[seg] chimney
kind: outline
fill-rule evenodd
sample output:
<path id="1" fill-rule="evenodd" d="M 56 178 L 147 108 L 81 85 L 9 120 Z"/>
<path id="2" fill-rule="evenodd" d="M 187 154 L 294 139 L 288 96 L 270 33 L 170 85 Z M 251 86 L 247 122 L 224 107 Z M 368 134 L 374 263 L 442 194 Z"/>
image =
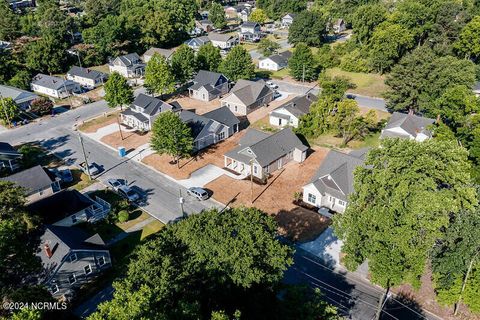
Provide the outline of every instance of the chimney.
<path id="1" fill-rule="evenodd" d="M 50 258 L 51 258 L 53 254 L 51 249 L 48 244 L 45 244 L 44 246 L 44 250 L 47 257 Z"/>

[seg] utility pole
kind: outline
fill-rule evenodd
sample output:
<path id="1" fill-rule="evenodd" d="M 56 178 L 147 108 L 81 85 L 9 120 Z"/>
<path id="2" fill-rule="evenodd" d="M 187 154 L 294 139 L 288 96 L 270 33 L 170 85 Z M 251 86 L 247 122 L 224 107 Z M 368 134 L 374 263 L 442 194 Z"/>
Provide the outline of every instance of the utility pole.
<path id="1" fill-rule="evenodd" d="M 381 314 L 384 306 L 388 299 L 389 295 L 389 288 L 390 290 L 389 283 L 389 279 L 387 282 L 387 288 L 386 290 L 379 301 L 378 307 L 374 318 L 376 320 L 380 320 Z"/>
<path id="2" fill-rule="evenodd" d="M 302 83 L 306 82 L 305 81 L 305 64 L 303 64 L 302 80 Z"/>
<path id="3" fill-rule="evenodd" d="M 185 218 L 186 218 L 186 215 L 184 209 L 184 198 L 182 196 L 182 192 L 180 187 L 179 190 L 179 196 L 180 194 L 179 201 L 181 209 L 182 216 Z"/>
<path id="4" fill-rule="evenodd" d="M 251 181 L 251 202 L 253 205 L 253 170 L 254 166 L 253 165 L 253 159 L 254 161 L 253 157 L 250 161 L 250 167 L 251 173 L 250 171 L 251 175 L 250 173 L 251 179 L 250 179 Z"/>
<path id="5" fill-rule="evenodd" d="M 91 180 L 92 180 L 89 167 L 87 156 L 85 151 L 84 142 L 83 144 L 83 139 L 80 132 L 78 132 L 79 140 L 81 145 L 84 158 L 86 171 L 90 181 Z"/>
<path id="6" fill-rule="evenodd" d="M 460 294 L 458 300 L 455 305 L 454 310 L 454 315 L 456 316 L 458 312 L 459 307 L 462 297 L 464 291 L 469 277 L 472 269 L 473 268 L 473 264 L 477 256 L 479 255 L 480 251 L 476 253 L 470 262 L 468 269 L 463 282 Z"/>
<path id="7" fill-rule="evenodd" d="M 80 51 L 78 50 L 76 50 L 76 55 L 77 55 L 80 68 L 82 67 L 80 55 Z"/>
<path id="8" fill-rule="evenodd" d="M 117 114 L 117 123 L 119 128 L 120 134 L 122 140 L 123 142 L 124 138 L 120 122 L 119 117 Z"/>

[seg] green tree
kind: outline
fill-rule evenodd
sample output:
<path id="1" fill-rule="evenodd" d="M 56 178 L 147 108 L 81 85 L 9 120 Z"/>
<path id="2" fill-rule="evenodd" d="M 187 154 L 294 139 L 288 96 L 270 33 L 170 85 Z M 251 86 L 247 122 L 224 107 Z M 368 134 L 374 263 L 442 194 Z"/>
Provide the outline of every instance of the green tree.
<path id="1" fill-rule="evenodd" d="M 414 45 L 414 38 L 409 30 L 399 25 L 386 22 L 384 22 L 375 29 L 370 40 L 369 48 L 370 60 L 372 67 L 379 72 L 382 73 L 389 71 L 392 66 Z"/>
<path id="2" fill-rule="evenodd" d="M 105 94 L 105 98 L 110 108 L 122 107 L 128 105 L 132 103 L 134 99 L 133 92 L 132 88 L 128 85 L 127 81 L 123 76 L 116 72 L 113 72 L 109 77 L 104 86 Z"/>
<path id="3" fill-rule="evenodd" d="M 331 128 L 335 130 L 335 133 L 343 139 L 342 145 L 345 146 L 358 134 L 362 131 L 362 127 L 364 123 L 359 115 L 360 110 L 356 101 L 351 99 L 348 99 L 340 101 L 336 104 L 336 109 L 334 114 L 330 116 L 329 120 Z"/>
<path id="4" fill-rule="evenodd" d="M 268 19 L 268 17 L 264 10 L 263 10 L 259 8 L 255 8 L 251 13 L 248 19 L 253 22 L 257 22 L 261 24 L 264 24 Z"/>
<path id="5" fill-rule="evenodd" d="M 480 110 L 480 101 L 470 89 L 463 85 L 459 85 L 447 88 L 441 97 L 436 100 L 434 104 L 437 114 L 441 116 L 444 121 L 453 127 L 459 127 L 464 121 L 466 116 L 473 113 L 478 113 Z"/>
<path id="6" fill-rule="evenodd" d="M 454 220 L 447 229 L 443 238 L 435 247 L 433 251 L 432 264 L 434 281 L 439 300 L 443 303 L 449 305 L 453 305 L 463 302 L 474 312 L 480 312 L 480 291 L 478 290 L 480 283 L 480 212 L 478 206 L 474 212 L 463 212 L 456 216 Z M 465 287 L 462 293 L 462 288 L 465 283 Z"/>
<path id="7" fill-rule="evenodd" d="M 269 301 L 275 301 L 276 289 L 283 276 L 284 271 L 292 264 L 292 251 L 289 246 L 281 243 L 276 236 L 276 225 L 274 219 L 254 208 L 237 208 L 222 211 L 209 210 L 164 228 L 155 237 L 138 248 L 136 258 L 131 260 L 126 277 L 114 283 L 115 291 L 113 300 L 100 305 L 98 311 L 88 319 L 109 319 L 156 318 L 173 319 L 177 318 L 198 319 L 210 319 L 214 311 L 223 310 L 238 310 L 234 317 L 246 313 L 246 319 L 251 314 L 265 318 L 269 317 L 261 313 L 263 308 L 271 314 L 274 308 Z M 254 308 L 254 302 L 258 306 L 258 310 Z"/>
<path id="8" fill-rule="evenodd" d="M 221 62 L 219 68 L 219 72 L 223 73 L 227 78 L 233 81 L 237 81 L 239 79 L 250 79 L 254 77 L 255 71 L 255 66 L 249 53 L 244 47 L 240 46 L 235 46 L 227 55 L 225 59 Z"/>
<path id="9" fill-rule="evenodd" d="M 214 2 L 212 2 L 210 7 L 209 14 L 209 18 L 212 22 L 215 28 L 219 29 L 223 29 L 227 24 L 227 22 L 225 12 L 223 7 L 220 3 Z"/>
<path id="10" fill-rule="evenodd" d="M 343 99 L 348 89 L 354 89 L 354 84 L 352 84 L 348 78 L 337 76 L 333 77 L 323 76 L 319 80 L 319 84 L 322 89 L 321 96 L 322 97 L 328 100 L 336 102 Z"/>
<path id="11" fill-rule="evenodd" d="M 10 9 L 8 2 L 2 1 L 0 4 L 0 15 L 3 19 L 0 19 L 0 39 L 7 41 L 15 39 L 18 36 L 19 24 L 18 16 Z"/>
<path id="12" fill-rule="evenodd" d="M 259 41 L 258 45 L 258 49 L 262 54 L 263 56 L 267 57 L 275 53 L 280 49 L 280 45 L 278 43 L 267 38 L 263 38 Z"/>
<path id="13" fill-rule="evenodd" d="M 324 41 L 324 37 L 326 33 L 326 19 L 320 15 L 314 12 L 309 11 L 305 11 L 296 15 L 291 26 L 289 28 L 288 41 L 293 44 L 305 43 L 310 46 L 320 46 Z"/>
<path id="14" fill-rule="evenodd" d="M 197 62 L 199 70 L 204 70 L 216 72 L 222 60 L 219 47 L 212 46 L 211 42 L 200 47 L 197 53 Z"/>
<path id="15" fill-rule="evenodd" d="M 274 20 L 278 20 L 283 16 L 288 13 L 299 13 L 307 9 L 307 0 L 284 0 L 280 1 L 270 0 L 259 0 L 256 4 L 257 8 L 264 10 L 270 19 Z"/>
<path id="16" fill-rule="evenodd" d="M 302 43 L 298 43 L 293 51 L 292 55 L 288 62 L 289 69 L 290 74 L 294 79 L 299 80 L 312 81 L 317 79 L 319 72 L 318 67 L 312 52 L 310 48 L 306 44 Z"/>
<path id="17" fill-rule="evenodd" d="M 45 73 L 57 73 L 63 71 L 66 66 L 66 43 L 61 39 L 60 39 L 53 34 L 48 34 L 39 39 L 29 44 L 26 50 L 26 64 L 28 68 Z"/>
<path id="18" fill-rule="evenodd" d="M 376 27 L 387 19 L 387 9 L 381 4 L 375 3 L 371 3 L 360 6 L 356 10 L 352 17 L 352 26 L 355 33 L 355 40 L 362 44 L 367 44 L 371 37 L 373 32 Z"/>
<path id="19" fill-rule="evenodd" d="M 42 319 L 42 315 L 40 311 L 38 310 L 31 309 L 27 308 L 23 308 L 19 311 L 15 312 L 12 316 L 11 320 L 40 320 Z"/>
<path id="20" fill-rule="evenodd" d="M 183 43 L 173 54 L 171 58 L 171 68 L 177 82 L 182 83 L 192 79 L 194 72 L 198 71 L 196 59 L 194 50 L 188 46 Z"/>
<path id="21" fill-rule="evenodd" d="M 95 25 L 97 21 L 101 21 L 104 18 L 109 15 L 114 15 L 118 14 L 119 6 L 121 1 L 111 0 L 85 0 L 83 5 L 85 14 L 86 15 L 86 19 L 91 25 Z"/>
<path id="22" fill-rule="evenodd" d="M 167 94 L 173 93 L 175 90 L 175 77 L 170 66 L 167 61 L 161 54 L 155 53 L 150 60 L 149 60 L 145 69 L 145 87 L 152 92 L 162 95 Z"/>
<path id="23" fill-rule="evenodd" d="M 88 44 L 93 45 L 95 49 L 102 58 L 105 59 L 109 56 L 115 56 L 119 54 L 122 48 L 124 48 L 126 44 L 126 39 L 125 35 L 128 35 L 125 25 L 125 19 L 121 16 L 108 15 L 101 20 L 94 26 L 83 30 L 82 35 L 84 42 Z"/>
<path id="24" fill-rule="evenodd" d="M 43 36 L 48 35 L 47 34 L 58 41 L 62 41 L 67 34 L 68 26 L 69 28 L 70 19 L 63 10 L 62 10 L 57 2 L 52 0 L 48 0 L 46 1 L 40 2 L 36 13 L 36 18 L 38 26 L 40 29 L 40 34 Z"/>
<path id="25" fill-rule="evenodd" d="M 390 88 L 385 94 L 387 101 L 387 106 L 391 109 L 398 111 L 407 111 L 410 109 L 420 112 L 426 113 L 431 116 L 436 116 L 433 106 L 433 102 L 440 97 L 447 88 L 458 85 L 464 85 L 471 88 L 475 82 L 475 65 L 470 61 L 457 59 L 451 56 L 440 57 L 436 56 L 432 50 L 425 46 L 421 46 L 403 57 L 398 64 L 393 67 L 389 75 L 387 76 L 386 83 Z"/>
<path id="26" fill-rule="evenodd" d="M 189 156 L 193 150 L 193 139 L 190 127 L 180 119 L 178 115 L 172 112 L 164 112 L 156 119 L 153 125 L 151 143 L 152 149 L 161 154 L 167 154 L 172 156 L 179 167 L 179 160 Z"/>
<path id="27" fill-rule="evenodd" d="M 463 210 L 472 210 L 477 203 L 476 192 L 472 185 L 469 172 L 470 166 L 465 149 L 452 141 L 429 140 L 421 143 L 403 139 L 384 139 L 379 148 L 372 149 L 367 156 L 364 167 L 358 167 L 354 174 L 354 193 L 350 196 L 349 203 L 345 213 L 334 218 L 334 231 L 344 242 L 342 252 L 346 254 L 345 263 L 348 269 L 354 270 L 367 259 L 372 281 L 385 287 L 394 286 L 406 282 L 418 287 L 420 277 L 424 271 L 429 254 L 436 241 L 442 237 L 442 229 L 448 227 L 450 218 L 456 216 Z"/>
<path id="28" fill-rule="evenodd" d="M 454 47 L 458 53 L 462 55 L 466 58 L 471 59 L 477 61 L 480 55 L 480 16 L 476 16 L 465 26 L 461 32 L 457 41 L 455 42 Z"/>
<path id="29" fill-rule="evenodd" d="M 19 110 L 12 98 L 0 98 L 0 119 L 6 124 L 10 126 L 15 117 L 19 114 Z"/>
<path id="30" fill-rule="evenodd" d="M 14 87 L 21 88 L 19 89 L 29 90 L 30 88 L 30 83 L 32 78 L 31 73 L 27 70 L 20 70 L 15 73 L 15 74 L 8 82 L 8 84 Z"/>

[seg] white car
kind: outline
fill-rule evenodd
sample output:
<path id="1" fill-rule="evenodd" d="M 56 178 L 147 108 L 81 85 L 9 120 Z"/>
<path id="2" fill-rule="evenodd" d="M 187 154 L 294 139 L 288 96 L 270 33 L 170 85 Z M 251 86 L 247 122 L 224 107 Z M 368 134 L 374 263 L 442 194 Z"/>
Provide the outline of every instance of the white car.
<path id="1" fill-rule="evenodd" d="M 207 191 L 205 189 L 197 187 L 192 187 L 187 189 L 187 193 L 192 196 L 196 198 L 201 201 L 204 200 L 208 199 L 209 196 Z"/>
<path id="2" fill-rule="evenodd" d="M 114 191 L 118 191 L 118 190 L 120 187 L 125 185 L 121 180 L 117 179 L 108 179 L 107 181 L 107 185 L 113 189 Z"/>
<path id="3" fill-rule="evenodd" d="M 85 173 L 88 174 L 92 175 L 96 175 L 100 173 L 100 170 L 97 164 L 95 163 L 90 163 L 87 170 L 85 162 L 82 162 L 80 165 L 80 166 Z"/>
<path id="4" fill-rule="evenodd" d="M 272 89 L 277 89 L 278 87 L 279 86 L 271 81 L 267 81 L 266 83 L 268 87 L 270 87 Z"/>
<path id="5" fill-rule="evenodd" d="M 139 200 L 140 197 L 139 194 L 129 187 L 125 185 L 121 185 L 123 186 L 118 187 L 117 192 L 123 197 L 129 201 L 132 202 Z"/>

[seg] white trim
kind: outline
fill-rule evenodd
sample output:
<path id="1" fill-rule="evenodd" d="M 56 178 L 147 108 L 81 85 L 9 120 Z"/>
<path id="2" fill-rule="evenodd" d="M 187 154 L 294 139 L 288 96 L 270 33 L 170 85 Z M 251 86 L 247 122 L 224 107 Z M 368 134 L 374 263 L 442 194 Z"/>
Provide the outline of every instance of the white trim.
<path id="1" fill-rule="evenodd" d="M 76 273 L 73 273 L 68 276 L 68 281 L 70 285 L 72 285 L 76 283 L 77 281 L 75 274 Z M 70 276 L 73 276 L 73 280 L 75 281 L 71 282 L 70 280 Z"/>
<path id="2" fill-rule="evenodd" d="M 74 252 L 69 256 L 69 262 L 74 262 L 78 260 L 77 254 Z"/>
<path id="3" fill-rule="evenodd" d="M 92 264 L 89 264 L 84 266 L 84 271 L 85 275 L 88 275 L 92 273 L 93 271 L 91 265 Z M 89 270 L 88 274 L 86 268 L 88 267 L 90 271 Z"/>

